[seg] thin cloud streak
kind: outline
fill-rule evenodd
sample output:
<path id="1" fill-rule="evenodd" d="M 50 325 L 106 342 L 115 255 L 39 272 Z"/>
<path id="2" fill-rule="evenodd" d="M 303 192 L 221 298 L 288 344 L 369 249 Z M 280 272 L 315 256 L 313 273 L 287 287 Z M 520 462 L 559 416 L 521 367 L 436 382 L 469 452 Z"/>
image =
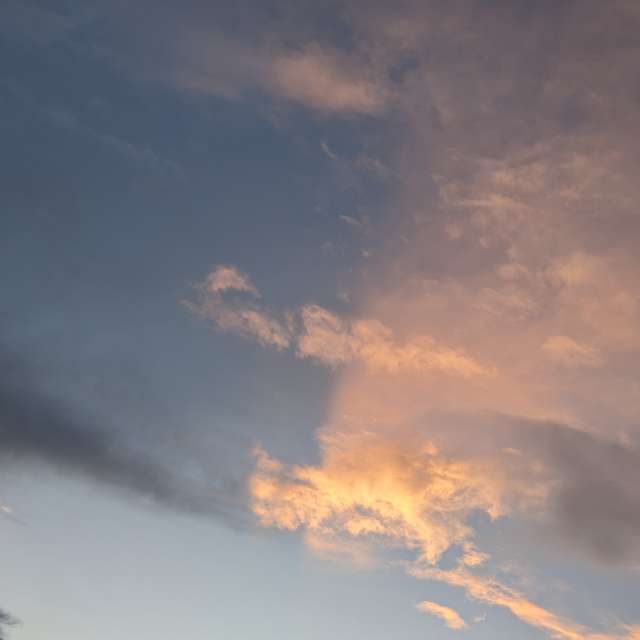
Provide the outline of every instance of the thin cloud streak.
<path id="1" fill-rule="evenodd" d="M 400 343 L 388 327 L 378 320 L 370 318 L 343 318 L 319 305 L 309 304 L 292 311 L 276 314 L 256 303 L 260 294 L 247 275 L 232 267 L 222 266 L 213 269 L 203 284 L 196 286 L 197 300 L 183 302 L 188 309 L 211 323 L 214 328 L 234 333 L 280 350 L 294 346 L 297 357 L 310 359 L 330 367 L 360 362 L 371 370 L 393 374 L 409 372 L 418 374 L 437 373 L 464 377 L 492 377 L 494 372 L 463 352 L 439 344 L 429 336 L 419 335 Z M 226 295 L 233 292 L 248 295 L 240 298 Z"/>
<path id="2" fill-rule="evenodd" d="M 0 610 L 0 640 L 4 640 L 7 638 L 6 633 L 6 627 L 11 626 L 18 624 L 17 620 L 7 612 L 1 609 Z"/>
<path id="3" fill-rule="evenodd" d="M 469 627 L 459 614 L 452 608 L 429 601 L 423 601 L 416 605 L 417 609 L 427 614 L 432 615 L 441 619 L 447 627 L 453 630 L 465 630 Z"/>
<path id="4" fill-rule="evenodd" d="M 51 397 L 40 389 L 29 369 L 18 356 L 3 354 L 2 359 L 4 377 L 0 389 L 0 464 L 8 466 L 26 462 L 44 463 L 64 472 L 77 474 L 106 486 L 125 491 L 177 511 L 218 517 L 231 524 L 242 523 L 239 496 L 192 483 L 149 456 L 131 450 L 104 425 L 96 425 L 71 406 Z"/>

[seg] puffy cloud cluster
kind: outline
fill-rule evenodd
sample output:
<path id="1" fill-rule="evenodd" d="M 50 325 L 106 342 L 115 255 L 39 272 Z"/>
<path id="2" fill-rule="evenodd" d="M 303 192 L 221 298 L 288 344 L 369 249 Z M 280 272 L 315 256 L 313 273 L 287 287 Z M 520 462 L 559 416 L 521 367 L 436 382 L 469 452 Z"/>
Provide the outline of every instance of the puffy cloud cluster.
<path id="1" fill-rule="evenodd" d="M 507 487 L 500 473 L 481 461 L 449 459 L 437 451 L 434 446 L 416 439 L 415 443 L 372 435 L 352 439 L 347 443 L 327 443 L 321 466 L 286 468 L 261 450 L 257 450 L 257 467 L 250 486 L 254 510 L 263 525 L 289 530 L 304 528 L 320 535 L 346 534 L 352 538 L 373 538 L 415 550 L 419 558 L 433 564 L 453 545 L 469 544 L 474 533 L 466 521 L 474 511 L 482 511 L 495 519 L 505 511 Z"/>

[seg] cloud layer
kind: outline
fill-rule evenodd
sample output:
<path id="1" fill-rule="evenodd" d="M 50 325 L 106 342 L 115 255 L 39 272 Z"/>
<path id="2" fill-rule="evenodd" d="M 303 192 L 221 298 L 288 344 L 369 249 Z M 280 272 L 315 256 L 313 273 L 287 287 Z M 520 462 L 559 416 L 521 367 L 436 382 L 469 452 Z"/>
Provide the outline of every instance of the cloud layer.
<path id="1" fill-rule="evenodd" d="M 609 13 L 597 2 L 569 3 L 553 10 L 545 2 L 525 10 L 521 3 L 407 3 L 399 7 L 377 4 L 349 7 L 348 20 L 353 36 L 344 69 L 359 65 L 362 79 L 376 79 L 372 94 L 355 85 L 349 99 L 354 111 L 396 118 L 401 130 L 385 158 L 395 177 L 394 208 L 372 267 L 363 270 L 358 312 L 345 316 L 311 303 L 277 313 L 260 304 L 256 287 L 239 271 L 235 278 L 246 284 L 234 291 L 201 290 L 192 308 L 218 327 L 315 361 L 335 371 L 336 385 L 326 422 L 317 432 L 321 458 L 316 465 L 285 465 L 258 448 L 251 488 L 254 511 L 264 526 L 304 530 L 314 549 L 354 546 L 353 557 L 366 555 L 367 546 L 413 551 L 410 574 L 455 585 L 476 601 L 501 607 L 549 636 L 569 640 L 634 638 L 639 629 L 621 624 L 599 632 L 538 605 L 514 584 L 515 576 L 496 578 L 490 553 L 477 547 L 475 522 L 513 518 L 548 544 L 589 562 L 624 569 L 640 562 L 638 483 L 639 453 L 637 358 L 640 348 L 640 267 L 634 247 L 640 234 L 638 219 L 637 143 L 628 136 L 639 124 L 632 62 L 640 47 L 631 25 L 639 25 L 640 14 L 633 3 L 620 3 Z M 318 91 L 324 86 L 324 70 L 304 57 L 310 50 L 332 59 L 325 46 L 314 45 L 289 64 L 292 79 L 319 77 Z M 315 110 L 331 108 L 310 91 L 282 83 L 276 91 Z M 454 553 L 458 568 L 442 569 L 443 556 Z M 428 604 L 429 611 L 453 623 L 455 616 Z M 343 94 L 337 89 L 333 111 L 338 114 Z M 380 96 L 387 111 L 374 107 L 371 96 Z"/>

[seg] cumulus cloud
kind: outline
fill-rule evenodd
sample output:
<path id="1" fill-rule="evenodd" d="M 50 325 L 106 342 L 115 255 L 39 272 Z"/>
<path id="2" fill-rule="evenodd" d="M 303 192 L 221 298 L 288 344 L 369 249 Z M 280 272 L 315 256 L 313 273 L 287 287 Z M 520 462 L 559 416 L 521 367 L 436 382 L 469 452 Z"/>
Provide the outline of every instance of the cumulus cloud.
<path id="1" fill-rule="evenodd" d="M 442 455 L 428 442 L 404 442 L 400 439 L 372 437 L 355 438 L 348 442 L 326 442 L 322 466 L 287 468 L 261 450 L 257 450 L 257 467 L 250 484 L 254 510 L 263 525 L 289 530 L 301 528 L 320 534 L 345 534 L 349 537 L 373 538 L 414 549 L 419 557 L 431 563 L 437 562 L 445 551 L 455 544 L 462 544 L 474 535 L 466 520 L 475 511 L 483 511 L 495 519 L 504 511 L 506 489 L 501 478 L 481 462 L 454 460 Z"/>
<path id="2" fill-rule="evenodd" d="M 189 309 L 209 321 L 219 329 L 257 340 L 261 344 L 285 350 L 290 344 L 291 338 L 289 329 L 284 322 L 263 311 L 253 300 L 259 297 L 259 293 L 247 275 L 230 266 L 218 266 L 210 273 L 204 282 L 195 288 L 199 299 L 195 302 L 187 301 L 183 302 Z M 230 299 L 224 295 L 229 292 L 237 292 L 247 294 L 249 299 Z"/>
<path id="3" fill-rule="evenodd" d="M 423 612 L 440 618 L 448 628 L 455 630 L 463 630 L 468 628 L 467 624 L 455 610 L 449 607 L 433 602 L 424 600 L 415 606 Z"/>
<path id="4" fill-rule="evenodd" d="M 620 640 L 633 637 L 633 630 L 610 633 L 594 632 L 534 603 L 520 591 L 491 576 L 483 568 L 491 556 L 475 547 L 471 516 L 482 512 L 491 520 L 511 516 L 527 520 L 556 543 L 607 563 L 627 563 L 640 560 L 640 525 L 636 517 L 640 510 L 634 491 L 640 480 L 640 452 L 560 425 L 525 422 L 498 415 L 483 423 L 454 416 L 458 432 L 449 438 L 447 424 L 410 433 L 376 429 L 354 429 L 344 422 L 320 434 L 323 456 L 319 466 L 287 466 L 269 456 L 263 449 L 256 449 L 256 469 L 250 484 L 253 510 L 262 525 L 290 531 L 303 529 L 313 542 L 312 548 L 339 549 L 344 556 L 362 559 L 363 545 L 414 550 L 415 560 L 407 564 L 408 573 L 416 577 L 441 581 L 464 589 L 468 596 L 482 603 L 503 607 L 527 624 L 566 640 Z M 444 553 L 457 548 L 458 567 L 452 571 L 438 568 Z"/>
<path id="5" fill-rule="evenodd" d="M 215 294 L 226 291 L 236 291 L 247 292 L 255 296 L 259 295 L 257 290 L 247 275 L 241 272 L 232 266 L 223 266 L 218 267 L 209 274 L 206 280 L 206 288 L 210 293 Z"/>

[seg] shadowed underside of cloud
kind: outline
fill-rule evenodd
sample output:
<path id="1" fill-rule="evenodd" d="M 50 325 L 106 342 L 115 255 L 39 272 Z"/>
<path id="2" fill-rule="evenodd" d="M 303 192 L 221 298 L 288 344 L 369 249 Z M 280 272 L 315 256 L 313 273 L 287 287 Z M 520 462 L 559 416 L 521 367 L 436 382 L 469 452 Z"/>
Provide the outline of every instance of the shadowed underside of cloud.
<path id="1" fill-rule="evenodd" d="M 326 539 L 328 552 L 335 547 L 344 555 L 352 544 L 354 561 L 362 565 L 363 546 L 413 549 L 417 559 L 406 566 L 414 577 L 440 581 L 464 589 L 468 596 L 482 603 L 505 608 L 526 623 L 561 639 L 619 640 L 636 638 L 640 629 L 632 627 L 605 633 L 592 631 L 536 604 L 520 591 L 493 577 L 484 567 L 490 557 L 476 548 L 471 517 L 483 512 L 492 522 L 502 517 L 516 517 L 540 528 L 548 539 L 568 549 L 608 563 L 627 563 L 640 560 L 640 500 L 636 492 L 640 482 L 640 452 L 561 425 L 536 423 L 502 416 L 489 416 L 482 422 L 459 416 L 454 437 L 446 436 L 456 417 L 447 422 L 434 416 L 432 425 L 411 433 L 401 430 L 349 431 L 346 423 L 321 436 L 323 455 L 320 465 L 287 467 L 257 449 L 257 468 L 251 483 L 254 510 L 263 525 L 288 530 L 304 529 L 314 542 L 311 549 L 324 553 L 320 540 Z M 441 617 L 452 628 L 465 628 L 452 611 L 430 605 L 420 609 Z M 448 570 L 437 568 L 444 553 L 457 548 L 458 568 Z"/>
<path id="2" fill-rule="evenodd" d="M 97 425 L 66 404 L 49 396 L 39 388 L 18 358 L 4 355 L 2 359 L 3 378 L 0 384 L 0 465 L 11 465 L 25 461 L 48 464 L 64 472 L 70 472 L 114 488 L 124 490 L 175 510 L 224 518 L 230 522 L 239 522 L 237 497 L 186 479 L 170 468 L 139 452 L 135 453 L 117 438 L 110 434 L 105 425 Z"/>
<path id="3" fill-rule="evenodd" d="M 4 610 L 0 609 L 0 640 L 4 640 L 7 638 L 6 631 L 6 626 L 12 626 L 17 624 L 17 620 L 12 616 Z"/>

